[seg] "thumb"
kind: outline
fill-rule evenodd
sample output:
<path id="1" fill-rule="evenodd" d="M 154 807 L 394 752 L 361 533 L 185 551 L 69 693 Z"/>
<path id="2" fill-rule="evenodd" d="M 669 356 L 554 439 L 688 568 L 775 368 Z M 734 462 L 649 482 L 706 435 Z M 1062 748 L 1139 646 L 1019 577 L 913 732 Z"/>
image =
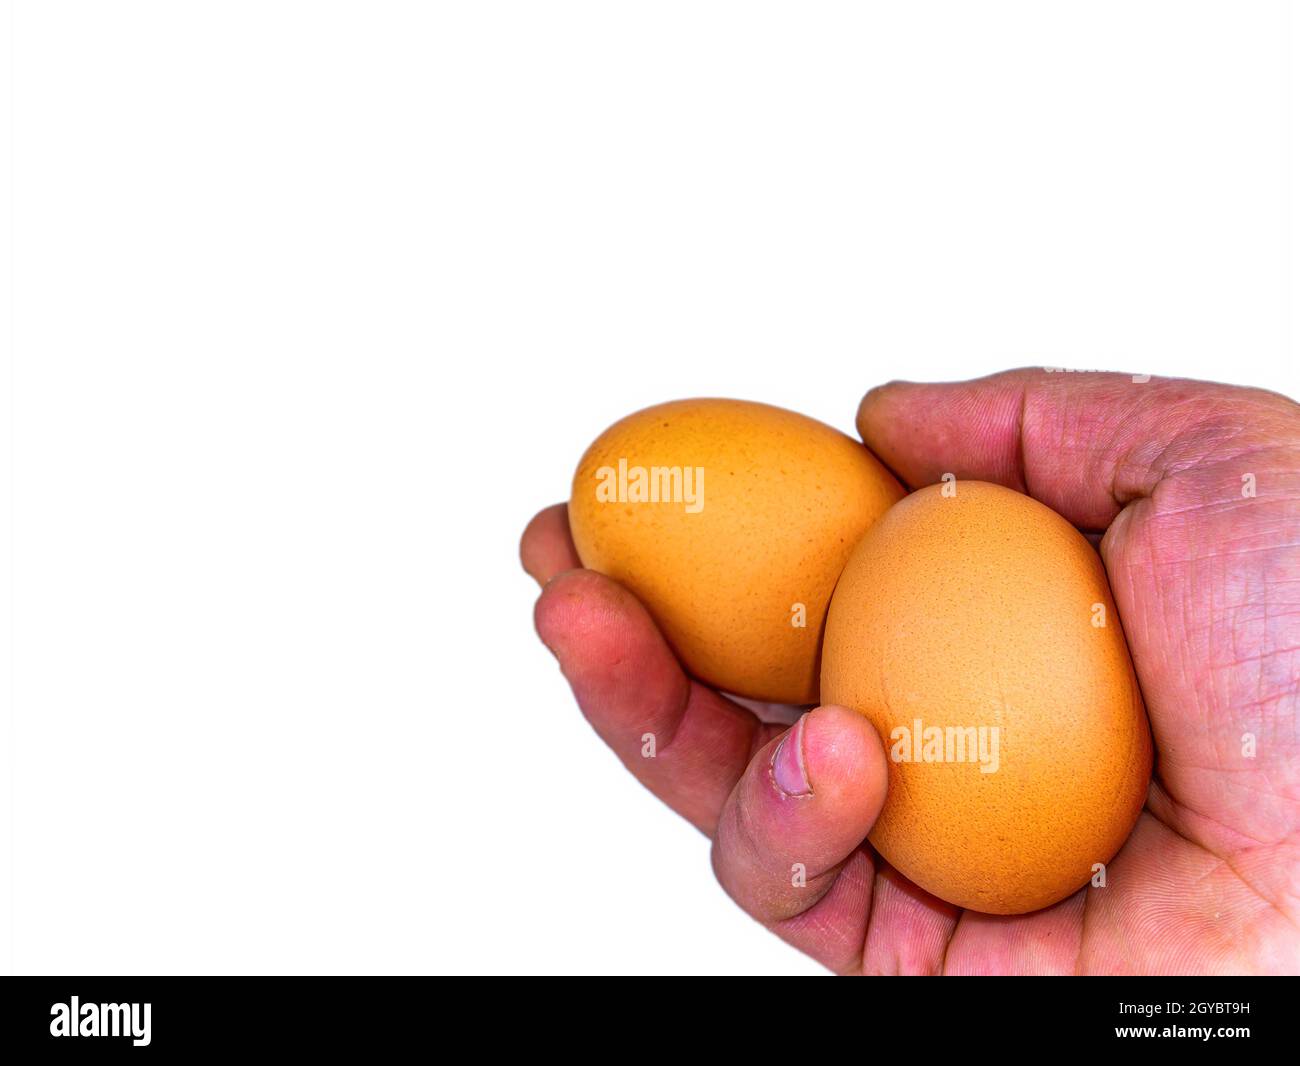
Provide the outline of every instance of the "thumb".
<path id="1" fill-rule="evenodd" d="M 886 793 L 887 765 L 880 737 L 866 718 L 841 706 L 823 706 L 806 713 L 790 730 L 758 751 L 732 792 L 720 815 L 713 853 L 714 868 L 723 887 L 752 916 L 804 951 L 839 973 L 859 967 L 867 925 L 874 869 L 871 854 L 860 846 L 880 813 Z"/>

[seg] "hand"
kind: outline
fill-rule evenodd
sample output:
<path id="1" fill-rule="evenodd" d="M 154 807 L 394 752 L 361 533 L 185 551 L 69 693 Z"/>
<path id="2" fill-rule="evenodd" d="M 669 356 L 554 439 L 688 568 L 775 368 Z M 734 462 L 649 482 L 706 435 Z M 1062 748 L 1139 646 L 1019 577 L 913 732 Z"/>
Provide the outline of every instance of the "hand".
<path id="1" fill-rule="evenodd" d="M 1106 888 L 1087 888 L 1043 911 L 1005 918 L 961 910 L 934 898 L 887 866 L 864 841 L 884 801 L 888 771 L 880 739 L 865 718 L 841 707 L 817 707 L 790 729 L 764 724 L 737 704 L 686 676 L 643 606 L 622 586 L 579 566 L 562 505 L 542 512 L 528 525 L 521 548 L 525 569 L 544 585 L 535 621 L 595 729 L 643 784 L 713 839 L 713 866 L 722 885 L 746 911 L 778 935 L 839 973 L 1215 973 L 1300 972 L 1300 406 L 1273 393 L 1204 383 L 1022 369 L 966 384 L 889 384 L 866 395 L 857 426 L 866 444 L 912 488 L 938 482 L 944 473 L 1008 485 L 1041 500 L 1086 532 L 1103 533 L 1100 548 L 1142 687 L 1156 747 L 1156 765 L 1145 809 L 1125 846 L 1108 866 Z M 656 759 L 641 758 L 641 736 L 650 731 L 660 739 Z M 791 886 L 793 861 L 806 863 L 807 887 Z M 1243 735 L 1256 737 L 1254 758 L 1243 754 Z"/>

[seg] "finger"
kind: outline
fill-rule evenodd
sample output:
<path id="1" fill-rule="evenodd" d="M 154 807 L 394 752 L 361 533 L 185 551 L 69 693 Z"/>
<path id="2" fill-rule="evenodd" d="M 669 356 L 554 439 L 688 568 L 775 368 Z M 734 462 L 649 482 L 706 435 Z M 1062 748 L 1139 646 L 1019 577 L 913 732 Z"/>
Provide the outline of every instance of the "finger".
<path id="1" fill-rule="evenodd" d="M 556 574 L 566 570 L 578 568 L 581 564 L 569 530 L 566 504 L 557 504 L 542 510 L 528 524 L 521 539 L 520 554 L 523 567 L 542 586 Z"/>
<path id="2" fill-rule="evenodd" d="M 714 843 L 713 864 L 721 885 L 748 913 L 799 948 L 840 973 L 860 969 L 871 898 L 873 861 L 861 844 L 877 818 L 885 799 L 887 772 L 884 751 L 874 727 L 863 717 L 843 707 L 825 706 L 806 713 L 791 729 L 769 743 L 755 755 L 723 809 Z"/>
<path id="3" fill-rule="evenodd" d="M 870 916 L 863 956 L 863 973 L 871 975 L 939 975 L 944 973 L 949 944 L 962 913 L 960 909 L 929 894 L 878 858 L 876 875 L 872 889 Z"/>
<path id="4" fill-rule="evenodd" d="M 870 391 L 861 402 L 857 422 L 863 441 L 913 488 L 938 482 L 945 474 L 1003 484 L 1034 496 L 1083 529 L 1104 530 L 1127 502 L 1149 495 L 1166 474 L 1202 462 L 1221 442 L 1239 432 L 1242 417 L 1267 406 L 1279 411 L 1293 404 L 1271 393 L 1176 379 L 1148 379 L 1122 374 L 1068 374 L 1029 368 L 968 382 L 931 384 L 895 382 Z"/>
<path id="5" fill-rule="evenodd" d="M 713 690 L 688 679 L 644 607 L 627 589 L 591 570 L 568 570 L 548 582 L 534 610 L 537 629 L 544 643 L 555 653 L 587 719 L 633 774 L 664 802 L 711 836 L 723 804 L 756 748 L 780 728 L 762 725 L 750 714 Z"/>
<path id="6" fill-rule="evenodd" d="M 1083 945 L 1085 900 L 1088 889 L 1083 889 L 1052 907 L 1021 915 L 989 915 L 967 910 L 962 915 L 946 947 L 944 973 L 951 975 L 1068 975 L 1075 972 Z"/>

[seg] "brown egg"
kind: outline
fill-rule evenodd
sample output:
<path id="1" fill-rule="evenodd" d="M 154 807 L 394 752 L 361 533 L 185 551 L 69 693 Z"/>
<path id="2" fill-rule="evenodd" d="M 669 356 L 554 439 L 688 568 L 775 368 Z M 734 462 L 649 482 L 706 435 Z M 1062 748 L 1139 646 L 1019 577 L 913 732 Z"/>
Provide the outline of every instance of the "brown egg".
<path id="1" fill-rule="evenodd" d="M 815 420 L 773 406 L 735 400 L 695 399 L 662 404 L 628 416 L 605 431 L 584 454 L 574 478 L 568 518 L 582 564 L 622 582 L 640 598 L 692 675 L 730 693 L 772 702 L 814 703 L 818 695 L 820 639 L 829 598 L 848 554 L 866 529 L 904 493 L 898 483 L 862 444 Z"/>
<path id="2" fill-rule="evenodd" d="M 871 719 L 885 743 L 890 775 L 887 801 L 869 839 L 887 861 L 928 892 L 962 907 L 998 914 L 1024 913 L 1055 903 L 1085 885 L 1124 843 L 1145 802 L 1153 754 L 1144 706 L 1101 560 L 1083 536 L 1050 508 L 1010 489 L 981 482 L 958 481 L 919 490 L 893 508 L 860 542 L 844 569 L 830 607 L 823 654 L 822 701 L 851 706 Z"/>

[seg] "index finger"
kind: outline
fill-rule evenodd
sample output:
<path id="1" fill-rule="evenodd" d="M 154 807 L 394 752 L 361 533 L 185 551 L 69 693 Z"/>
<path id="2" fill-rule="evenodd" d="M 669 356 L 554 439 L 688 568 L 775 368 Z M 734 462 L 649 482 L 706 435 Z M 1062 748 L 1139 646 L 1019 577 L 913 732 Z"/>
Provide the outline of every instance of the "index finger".
<path id="1" fill-rule="evenodd" d="M 1179 379 L 1152 379 L 1144 375 L 1109 373 L 1065 373 L 1027 367 L 968 382 L 944 383 L 894 382 L 867 392 L 858 410 L 857 425 L 865 444 L 913 488 L 936 483 L 946 474 L 1005 485 L 1037 498 L 1084 530 L 1104 530 L 1127 503 L 1151 494 L 1162 479 L 1199 463 L 1229 440 L 1254 430 L 1266 412 L 1294 419 L 1295 405 L 1283 397 L 1265 391 Z"/>

